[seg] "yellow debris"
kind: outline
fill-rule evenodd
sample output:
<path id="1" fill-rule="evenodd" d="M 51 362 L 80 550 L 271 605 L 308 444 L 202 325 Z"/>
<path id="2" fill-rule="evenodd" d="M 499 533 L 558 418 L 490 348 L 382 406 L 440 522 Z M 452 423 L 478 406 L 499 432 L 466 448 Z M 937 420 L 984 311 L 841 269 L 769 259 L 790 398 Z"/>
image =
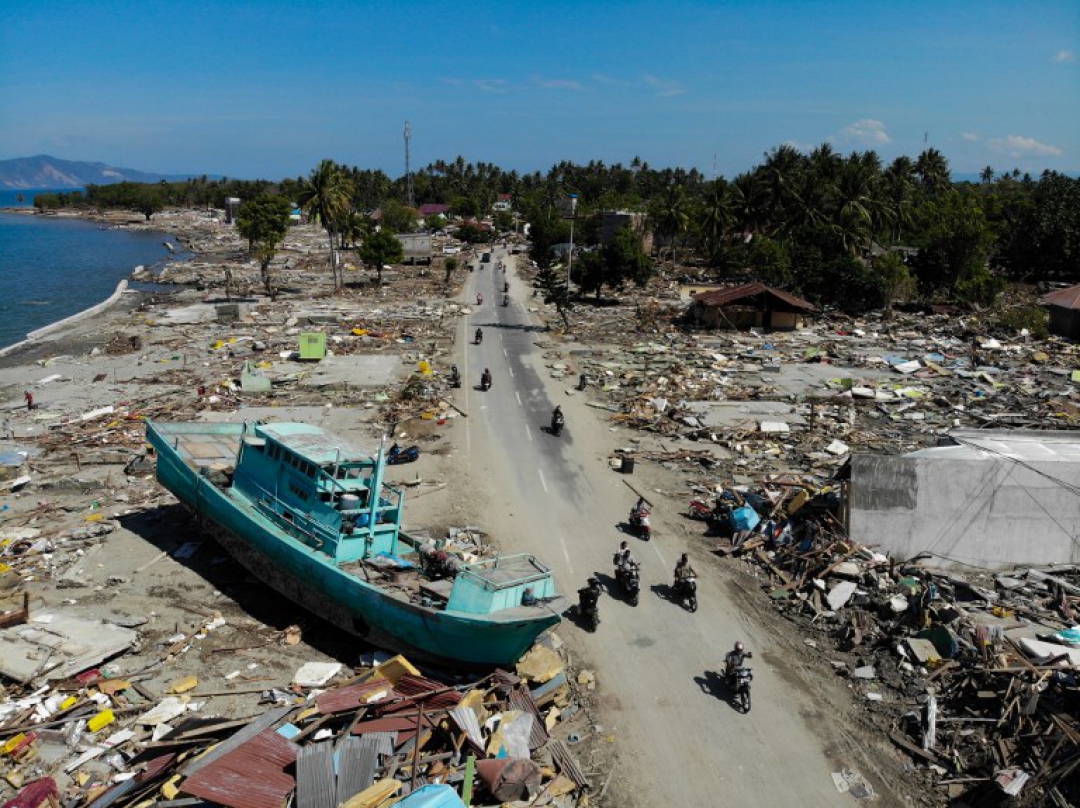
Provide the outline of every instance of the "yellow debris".
<path id="1" fill-rule="evenodd" d="M 518 676 L 529 681 L 541 684 L 548 682 L 562 672 L 564 668 L 562 661 L 554 651 L 542 645 L 537 645 L 517 663 L 516 672 Z"/>
<path id="2" fill-rule="evenodd" d="M 25 733 L 19 733 L 7 741 L 0 749 L 0 755 L 8 755 L 24 741 L 26 737 Z"/>
<path id="3" fill-rule="evenodd" d="M 181 779 L 182 775 L 177 774 L 164 783 L 161 788 L 161 794 L 168 800 L 175 800 L 180 793 L 177 784 Z"/>
<path id="4" fill-rule="evenodd" d="M 115 716 L 112 709 L 106 708 L 89 720 L 87 727 L 90 732 L 97 732 L 115 721 Z"/>
<path id="5" fill-rule="evenodd" d="M 193 690 L 198 684 L 198 678 L 193 675 L 182 678 L 172 683 L 168 688 L 168 692 L 178 694 Z"/>
<path id="6" fill-rule="evenodd" d="M 400 782 L 392 778 L 384 778 L 370 787 L 348 799 L 340 808 L 376 808 L 397 793 L 401 786 Z"/>
<path id="7" fill-rule="evenodd" d="M 374 674 L 390 682 L 395 687 L 402 677 L 407 674 L 419 677 L 420 673 L 403 655 L 398 655 L 375 667 Z"/>

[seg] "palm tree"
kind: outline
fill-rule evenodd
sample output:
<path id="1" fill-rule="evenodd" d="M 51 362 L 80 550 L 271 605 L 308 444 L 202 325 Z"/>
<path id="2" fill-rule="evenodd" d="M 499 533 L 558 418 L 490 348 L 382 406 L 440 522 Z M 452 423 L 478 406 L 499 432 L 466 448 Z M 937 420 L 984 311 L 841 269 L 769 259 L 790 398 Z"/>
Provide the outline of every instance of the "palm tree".
<path id="1" fill-rule="evenodd" d="M 766 159 L 760 170 L 768 194 L 770 227 L 773 232 L 786 231 L 789 227 L 793 212 L 803 205 L 797 194 L 796 188 L 805 166 L 806 158 L 793 147 L 785 144 L 766 154 Z"/>
<path id="2" fill-rule="evenodd" d="M 327 231 L 330 253 L 330 261 L 335 291 L 341 287 L 341 277 L 335 250 L 335 234 L 339 232 L 342 220 L 349 209 L 352 192 L 351 184 L 343 170 L 331 160 L 325 158 L 312 172 L 298 195 L 298 204 L 311 215 L 317 216 L 323 228 Z"/>
<path id="3" fill-rule="evenodd" d="M 739 174 L 731 184 L 732 205 L 736 223 L 742 233 L 743 241 L 748 241 L 765 227 L 767 212 L 767 195 L 760 178 L 760 172 Z"/>
<path id="4" fill-rule="evenodd" d="M 994 169 L 990 166 L 986 166 L 980 173 L 980 177 L 983 183 L 989 185 L 992 181 L 995 174 Z"/>
<path id="5" fill-rule="evenodd" d="M 665 190 L 659 198 L 654 201 L 650 215 L 655 232 L 668 243 L 673 267 L 674 265 L 676 245 L 683 233 L 687 230 L 689 223 L 688 203 L 683 187 L 672 183 Z"/>
<path id="6" fill-rule="evenodd" d="M 914 168 L 924 189 L 932 195 L 936 195 L 950 187 L 950 174 L 947 160 L 938 150 L 931 148 L 922 152 L 917 159 Z"/>
<path id="7" fill-rule="evenodd" d="M 705 252 L 710 257 L 714 256 L 727 238 L 735 219 L 727 180 L 720 178 L 710 184 L 705 194 L 701 209 L 699 227 Z"/>

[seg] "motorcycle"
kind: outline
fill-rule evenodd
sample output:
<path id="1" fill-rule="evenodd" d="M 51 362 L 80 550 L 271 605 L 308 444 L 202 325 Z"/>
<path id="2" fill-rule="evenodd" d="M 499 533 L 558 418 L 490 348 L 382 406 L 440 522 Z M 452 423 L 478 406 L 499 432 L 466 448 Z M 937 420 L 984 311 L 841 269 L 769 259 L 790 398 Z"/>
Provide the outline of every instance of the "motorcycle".
<path id="1" fill-rule="evenodd" d="M 692 519 L 706 522 L 709 528 L 714 528 L 720 525 L 728 523 L 728 514 L 726 510 L 720 510 L 712 508 L 705 503 L 699 500 L 691 500 L 688 507 L 687 516 Z"/>
<path id="2" fill-rule="evenodd" d="M 749 712 L 751 708 L 751 698 L 750 691 L 752 678 L 752 669 L 741 666 L 734 669 L 728 677 L 728 686 L 732 693 L 735 706 L 744 714 Z"/>
<path id="3" fill-rule="evenodd" d="M 480 386 L 482 391 L 486 392 L 490 389 L 492 382 L 491 374 L 486 372 L 481 376 Z"/>
<path id="4" fill-rule="evenodd" d="M 599 590 L 589 587 L 579 588 L 579 615 L 584 628 L 591 632 L 595 632 L 600 622 L 598 608 Z"/>
<path id="5" fill-rule="evenodd" d="M 449 383 L 452 388 L 461 388 L 461 377 L 459 372 L 455 371 L 450 374 Z"/>
<path id="6" fill-rule="evenodd" d="M 682 606 L 692 612 L 696 612 L 698 606 L 696 592 L 696 577 L 690 576 L 680 581 L 676 581 L 673 588 L 677 602 Z"/>
<path id="7" fill-rule="evenodd" d="M 560 415 L 552 417 L 551 430 L 552 434 L 556 437 L 560 436 L 566 420 Z"/>
<path id="8" fill-rule="evenodd" d="M 505 307 L 509 306 L 510 300 L 509 295 L 504 295 L 502 305 Z"/>
<path id="9" fill-rule="evenodd" d="M 651 540 L 651 531 L 650 512 L 645 509 L 633 509 L 630 514 L 629 521 L 629 525 L 638 537 L 646 541 Z"/>
<path id="10" fill-rule="evenodd" d="M 628 601 L 631 606 L 637 606 L 639 601 L 640 585 L 639 569 L 637 564 L 630 564 L 616 568 L 616 578 L 622 587 Z"/>
<path id="11" fill-rule="evenodd" d="M 477 329 L 474 336 L 474 344 L 479 345 L 482 343 L 483 335 L 481 329 Z"/>
<path id="12" fill-rule="evenodd" d="M 395 465 L 413 462 L 418 459 L 420 452 L 418 446 L 413 446 L 403 449 L 395 443 L 388 452 L 386 461 L 388 465 Z"/>

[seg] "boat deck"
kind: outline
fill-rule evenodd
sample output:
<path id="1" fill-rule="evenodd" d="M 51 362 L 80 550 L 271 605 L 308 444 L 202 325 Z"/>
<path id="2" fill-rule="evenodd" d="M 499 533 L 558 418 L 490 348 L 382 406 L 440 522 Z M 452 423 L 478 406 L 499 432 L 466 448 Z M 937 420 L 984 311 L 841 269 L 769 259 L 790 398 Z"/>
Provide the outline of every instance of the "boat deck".
<path id="1" fill-rule="evenodd" d="M 177 452 L 190 467 L 197 468 L 201 466 L 216 468 L 224 468 L 234 464 L 239 451 L 241 435 L 240 431 L 215 433 L 206 431 L 185 431 L 163 428 L 178 425 L 160 424 L 156 427 L 169 438 Z"/>

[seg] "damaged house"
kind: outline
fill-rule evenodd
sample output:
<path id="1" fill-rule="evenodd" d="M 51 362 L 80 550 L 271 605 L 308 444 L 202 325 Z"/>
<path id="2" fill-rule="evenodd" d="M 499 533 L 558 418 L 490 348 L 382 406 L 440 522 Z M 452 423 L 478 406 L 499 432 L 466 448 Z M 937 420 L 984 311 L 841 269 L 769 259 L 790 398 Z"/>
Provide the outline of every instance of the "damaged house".
<path id="1" fill-rule="evenodd" d="M 758 282 L 722 288 L 695 295 L 687 313 L 688 320 L 700 327 L 741 329 L 758 328 L 769 330 L 792 330 L 804 328 L 809 315 L 816 311 L 816 307 L 808 301 Z"/>
<path id="2" fill-rule="evenodd" d="M 1038 565 L 1079 563 L 1080 555 L 1080 433 L 1065 431 L 955 430 L 942 438 L 942 445 L 899 456 L 856 455 L 852 457 L 849 529 L 853 538 L 901 560 L 929 553 L 940 567 L 957 564 L 999 569 L 1015 564 Z"/>

